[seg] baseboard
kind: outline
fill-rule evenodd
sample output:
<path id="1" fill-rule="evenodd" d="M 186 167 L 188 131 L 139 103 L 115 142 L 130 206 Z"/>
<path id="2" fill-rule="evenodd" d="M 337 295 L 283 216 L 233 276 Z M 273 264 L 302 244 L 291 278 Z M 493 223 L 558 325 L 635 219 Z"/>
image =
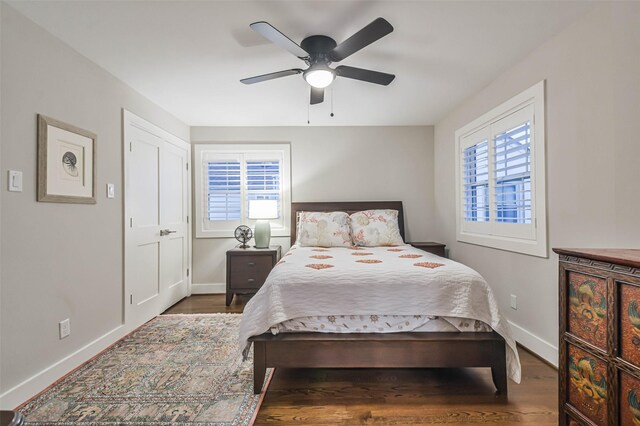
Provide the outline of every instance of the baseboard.
<path id="1" fill-rule="evenodd" d="M 191 294 L 226 294 L 226 283 L 193 283 L 191 286 Z"/>
<path id="2" fill-rule="evenodd" d="M 12 410 L 26 401 L 33 397 L 64 376 L 114 343 L 119 339 L 125 336 L 129 331 L 125 325 L 120 325 L 59 361 L 39 372 L 0 395 L 0 408 L 4 410 Z"/>
<path id="3" fill-rule="evenodd" d="M 557 368 L 558 366 L 558 347 L 533 334 L 527 330 L 511 321 L 508 322 L 511 328 L 514 339 L 520 344 L 528 349 L 549 363 Z"/>

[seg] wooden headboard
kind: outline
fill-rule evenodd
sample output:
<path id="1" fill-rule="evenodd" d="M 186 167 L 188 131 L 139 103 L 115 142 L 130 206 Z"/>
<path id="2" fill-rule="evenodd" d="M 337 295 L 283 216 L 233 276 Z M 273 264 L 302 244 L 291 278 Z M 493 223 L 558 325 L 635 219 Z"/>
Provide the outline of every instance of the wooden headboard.
<path id="1" fill-rule="evenodd" d="M 351 214 L 360 211 L 378 209 L 392 209 L 398 211 L 398 223 L 401 236 L 405 241 L 404 222 L 404 217 L 402 201 L 373 201 L 369 202 L 357 201 L 352 202 L 291 202 L 291 245 L 294 244 L 297 238 L 297 212 L 302 211 L 322 212 L 341 211 Z"/>

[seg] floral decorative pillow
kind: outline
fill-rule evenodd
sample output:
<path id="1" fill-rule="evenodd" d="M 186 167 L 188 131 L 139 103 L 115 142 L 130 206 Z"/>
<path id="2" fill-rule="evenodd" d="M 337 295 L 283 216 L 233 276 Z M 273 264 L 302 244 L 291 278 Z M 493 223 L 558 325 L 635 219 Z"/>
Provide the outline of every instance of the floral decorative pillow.
<path id="1" fill-rule="evenodd" d="M 355 213 L 350 216 L 353 242 L 357 246 L 373 247 L 378 246 L 393 246 L 405 244 L 400 234 L 398 222 L 398 210 L 368 210 Z"/>
<path id="2" fill-rule="evenodd" d="M 350 223 L 349 215 L 344 212 L 300 212 L 298 227 L 298 235 L 297 242 L 302 246 L 331 247 L 349 247 L 353 246 L 350 231 Z"/>

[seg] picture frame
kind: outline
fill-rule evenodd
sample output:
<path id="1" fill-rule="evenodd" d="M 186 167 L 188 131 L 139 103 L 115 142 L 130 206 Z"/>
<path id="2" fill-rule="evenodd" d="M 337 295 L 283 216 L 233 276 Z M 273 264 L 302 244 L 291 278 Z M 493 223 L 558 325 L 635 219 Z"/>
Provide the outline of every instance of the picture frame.
<path id="1" fill-rule="evenodd" d="M 38 179 L 37 201 L 42 202 L 92 204 L 96 204 L 96 151 L 97 135 L 91 132 L 38 113 Z"/>

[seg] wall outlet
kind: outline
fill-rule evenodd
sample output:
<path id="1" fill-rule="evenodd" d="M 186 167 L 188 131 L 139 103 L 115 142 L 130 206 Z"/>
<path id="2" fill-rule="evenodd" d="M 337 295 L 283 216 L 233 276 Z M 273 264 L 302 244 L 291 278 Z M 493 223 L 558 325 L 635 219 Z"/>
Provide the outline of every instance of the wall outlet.
<path id="1" fill-rule="evenodd" d="M 70 326 L 70 319 L 65 319 L 59 323 L 59 329 L 60 339 L 62 339 L 70 335 L 71 331 Z"/>
<path id="2" fill-rule="evenodd" d="M 511 294 L 510 299 L 510 305 L 512 309 L 517 310 L 517 296 L 513 294 Z"/>

